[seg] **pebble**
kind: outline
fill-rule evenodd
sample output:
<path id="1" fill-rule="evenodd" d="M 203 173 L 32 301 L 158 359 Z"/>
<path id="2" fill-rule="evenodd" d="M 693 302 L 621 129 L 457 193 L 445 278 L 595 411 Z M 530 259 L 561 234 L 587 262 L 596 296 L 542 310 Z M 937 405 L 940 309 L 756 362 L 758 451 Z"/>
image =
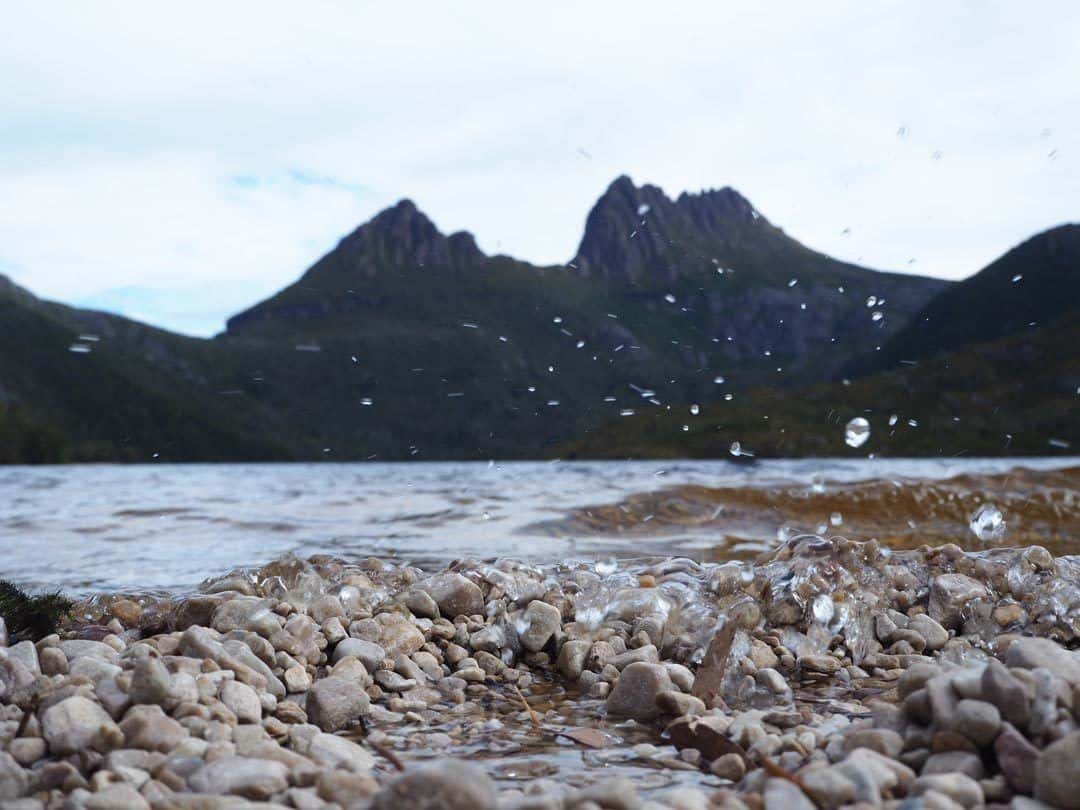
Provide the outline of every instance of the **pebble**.
<path id="1" fill-rule="evenodd" d="M 1077 788 L 1077 774 L 1080 767 L 1080 731 L 1076 731 L 1050 744 L 1039 754 L 1035 764 L 1034 785 L 1034 794 L 1035 798 L 1049 805 L 1067 810 L 1077 810 L 1080 806 L 1080 792 Z"/>
<path id="2" fill-rule="evenodd" d="M 606 701 L 606 707 L 609 715 L 629 717 L 641 721 L 651 721 L 659 715 L 659 709 L 656 702 L 659 693 L 675 689 L 665 667 L 658 664 L 639 661 L 627 665 L 619 675 Z"/>
<path id="3" fill-rule="evenodd" d="M 429 810 L 494 810 L 497 803 L 494 785 L 486 773 L 476 766 L 466 762 L 456 763 L 443 763 L 412 768 L 394 779 L 374 797 L 370 810 L 401 810 L 405 808 L 425 808 Z"/>
<path id="4" fill-rule="evenodd" d="M 527 651 L 538 651 L 544 648 L 552 637 L 561 629 L 561 612 L 554 606 L 538 600 L 532 600 L 528 605 L 521 619 L 524 626 L 519 632 L 519 638 L 522 645 Z"/>
<path id="5" fill-rule="evenodd" d="M 82 696 L 72 696 L 50 706 L 41 717 L 42 732 L 51 752 L 56 755 L 72 754 L 85 750 L 106 751 L 124 740 L 119 728 L 98 704 Z"/>
<path id="6" fill-rule="evenodd" d="M 367 694 L 352 681 L 338 676 L 332 676 L 317 681 L 307 693 L 306 712 L 309 720 L 324 731 L 331 732 L 349 728 L 370 711 L 370 701 Z"/>
<path id="7" fill-rule="evenodd" d="M 931 583 L 928 609 L 929 617 L 947 629 L 958 629 L 962 626 L 967 613 L 971 611 L 974 602 L 988 598 L 988 590 L 984 584 L 964 574 L 939 574 Z"/>

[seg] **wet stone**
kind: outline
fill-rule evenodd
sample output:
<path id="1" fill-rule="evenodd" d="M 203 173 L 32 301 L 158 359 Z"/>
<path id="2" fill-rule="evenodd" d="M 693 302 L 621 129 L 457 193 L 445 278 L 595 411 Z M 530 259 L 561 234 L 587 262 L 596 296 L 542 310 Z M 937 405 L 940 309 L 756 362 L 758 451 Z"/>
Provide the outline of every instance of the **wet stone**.
<path id="1" fill-rule="evenodd" d="M 623 716 L 642 721 L 654 720 L 658 715 L 659 709 L 656 704 L 657 695 L 662 692 L 672 690 L 674 686 L 665 668 L 659 664 L 643 662 L 636 662 L 628 665 L 619 675 L 614 687 L 608 697 L 606 703 L 608 713 L 615 716 Z"/>
<path id="2" fill-rule="evenodd" d="M 1034 789 L 1035 798 L 1052 806 L 1072 810 L 1080 809 L 1080 792 L 1077 788 L 1077 771 L 1080 764 L 1080 731 L 1077 731 L 1047 746 L 1039 755 L 1035 764 Z"/>
<path id="3" fill-rule="evenodd" d="M 332 732 L 352 727 L 364 715 L 370 711 L 370 701 L 366 693 L 352 681 L 341 677 L 332 676 L 317 681 L 307 693 L 306 713 L 310 721 L 325 731 Z"/>
<path id="4" fill-rule="evenodd" d="M 374 797 L 370 810 L 397 810 L 408 807 L 424 808 L 428 810 L 493 810 L 496 806 L 496 795 L 494 785 L 488 776 L 476 766 L 468 763 L 451 763 L 447 762 L 410 769 L 393 780 Z"/>

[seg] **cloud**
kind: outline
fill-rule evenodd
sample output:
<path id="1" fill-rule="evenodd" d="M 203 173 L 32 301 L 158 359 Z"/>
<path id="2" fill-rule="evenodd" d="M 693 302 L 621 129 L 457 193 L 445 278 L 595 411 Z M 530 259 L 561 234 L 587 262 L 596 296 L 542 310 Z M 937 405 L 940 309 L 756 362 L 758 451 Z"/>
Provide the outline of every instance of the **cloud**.
<path id="1" fill-rule="evenodd" d="M 402 196 L 413 198 L 444 230 L 471 229 L 483 248 L 546 263 L 572 257 L 589 205 L 613 177 L 624 172 L 670 192 L 733 184 L 774 222 L 814 248 L 872 266 L 961 278 L 1035 231 L 1074 218 L 1080 185 L 1075 133 L 1080 130 L 1080 52 L 1072 46 L 1080 26 L 1080 7 L 1063 1 L 1034 8 L 922 2 L 865 5 L 851 2 L 744 4 L 694 2 L 663 9 L 654 3 L 442 4 L 238 3 L 136 4 L 104 1 L 92 4 L 24 4 L 7 13 L 0 45 L 0 258 L 17 281 L 49 297 L 135 307 L 119 290 L 167 291 L 181 306 L 155 306 L 159 324 L 191 330 L 190 307 L 207 307 L 201 330 L 291 281 L 355 225 Z M 243 301 L 206 293 L 229 286 Z"/>

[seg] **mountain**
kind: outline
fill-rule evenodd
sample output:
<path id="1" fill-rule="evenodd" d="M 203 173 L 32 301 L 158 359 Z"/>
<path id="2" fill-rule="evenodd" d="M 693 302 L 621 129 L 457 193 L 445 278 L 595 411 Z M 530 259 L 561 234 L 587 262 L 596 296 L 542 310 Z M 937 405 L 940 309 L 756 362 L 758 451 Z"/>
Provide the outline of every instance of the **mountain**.
<path id="1" fill-rule="evenodd" d="M 40 300 L 0 275 L 0 463 L 20 463 L 165 459 L 185 461 L 245 458 L 263 460 L 292 458 L 292 449 L 272 437 L 282 420 L 254 401 L 222 396 L 207 374 L 211 359 L 206 354 L 207 342 L 174 335 L 114 315 L 71 308 Z"/>
<path id="2" fill-rule="evenodd" d="M 563 458 L 731 458 L 732 444 L 739 442 L 739 451 L 758 457 L 868 456 L 1027 456 L 1076 454 L 1080 444 L 1080 421 L 1076 418 L 1080 393 L 1080 352 L 1062 349 L 1080 342 L 1080 307 L 1044 327 L 939 354 L 915 366 L 904 366 L 844 383 L 823 383 L 795 390 L 756 389 L 693 414 L 685 407 L 668 411 L 657 409 L 602 426 L 552 451 Z M 845 445 L 845 424 L 855 416 L 867 419 L 871 427 L 870 439 L 858 449 Z"/>
<path id="3" fill-rule="evenodd" d="M 346 457 L 529 457 L 650 400 L 675 402 L 719 400 L 727 392 L 765 383 L 788 385 L 822 378 L 897 329 L 904 314 L 915 312 L 948 283 L 919 277 L 881 273 L 839 262 L 805 248 L 770 224 L 733 190 L 681 196 L 673 202 L 654 186 L 637 187 L 627 178 L 617 179 L 590 212 L 577 258 L 563 266 L 539 267 L 504 256 L 485 256 L 468 233 L 443 234 L 412 202 L 403 201 L 356 229 L 286 289 L 232 318 L 217 343 L 241 354 L 262 379 L 258 388 L 236 380 L 245 391 L 299 423 L 318 426 L 321 443 Z M 863 302 L 871 294 L 892 299 L 894 318 L 876 322 Z"/>
<path id="4" fill-rule="evenodd" d="M 1080 307 L 1080 225 L 1068 224 L 1035 235 L 1003 255 L 978 273 L 941 291 L 901 329 L 886 341 L 879 353 L 859 359 L 848 371 L 855 375 L 921 360 L 971 344 L 987 342 L 1045 325 Z"/>
<path id="5" fill-rule="evenodd" d="M 964 284 L 870 270 L 819 254 L 786 235 L 732 188 L 668 197 L 658 188 L 621 177 L 611 184 L 589 212 L 579 249 L 567 264 L 541 267 L 503 255 L 485 255 L 468 232 L 444 234 L 415 204 L 405 199 L 352 231 L 288 287 L 229 319 L 225 332 L 208 341 L 183 337 L 120 317 L 45 302 L 4 280 L 0 289 L 0 461 L 165 459 L 170 460 L 535 458 L 568 452 L 617 456 L 636 447 L 645 455 L 724 453 L 727 421 L 736 415 L 741 434 L 769 450 L 758 431 L 765 415 L 793 414 L 791 428 L 822 435 L 820 405 L 833 401 L 831 420 L 854 408 L 920 409 L 953 383 L 931 363 L 842 385 L 830 382 L 916 331 L 912 323 Z M 1055 385 L 1070 374 L 1049 352 L 1074 325 L 1058 324 L 1018 333 L 1034 343 L 960 346 L 942 368 L 969 368 L 958 384 L 973 397 L 954 401 L 972 407 L 1033 383 L 1018 379 L 1019 358 L 1038 357 L 1046 371 L 1028 404 L 1009 398 L 1007 415 L 1051 419 L 1063 402 Z M 1001 273 L 1037 278 L 1053 249 L 1024 251 Z M 775 443 L 776 452 L 834 452 L 832 427 L 825 440 Z M 904 439 L 896 448 L 934 454 L 939 448 Z M 701 405 L 701 419 L 685 419 L 690 402 Z M 978 445 L 997 453 L 997 437 Z"/>

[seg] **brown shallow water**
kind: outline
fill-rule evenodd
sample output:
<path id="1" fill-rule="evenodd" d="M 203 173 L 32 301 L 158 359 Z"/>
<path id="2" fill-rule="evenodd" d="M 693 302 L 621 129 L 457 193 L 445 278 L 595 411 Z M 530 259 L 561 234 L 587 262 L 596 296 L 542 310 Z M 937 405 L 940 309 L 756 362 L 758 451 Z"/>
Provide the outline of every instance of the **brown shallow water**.
<path id="1" fill-rule="evenodd" d="M 772 532 L 781 538 L 804 534 L 841 535 L 853 540 L 877 540 L 899 550 L 953 542 L 970 551 L 987 547 L 968 526 L 972 515 L 983 504 L 993 504 L 1002 512 L 1007 529 L 999 544 L 1013 546 L 1042 545 L 1056 555 L 1080 552 L 1080 466 L 1054 470 L 1037 470 L 1021 467 L 999 474 L 965 474 L 937 481 L 897 478 L 849 482 L 819 479 L 808 485 L 713 487 L 686 485 L 633 495 L 617 502 L 577 508 L 566 518 L 545 522 L 530 528 L 558 536 L 568 534 L 645 536 L 692 529 L 708 534 L 712 543 L 702 549 L 704 559 L 714 561 L 755 555 L 769 545 L 761 540 Z"/>

